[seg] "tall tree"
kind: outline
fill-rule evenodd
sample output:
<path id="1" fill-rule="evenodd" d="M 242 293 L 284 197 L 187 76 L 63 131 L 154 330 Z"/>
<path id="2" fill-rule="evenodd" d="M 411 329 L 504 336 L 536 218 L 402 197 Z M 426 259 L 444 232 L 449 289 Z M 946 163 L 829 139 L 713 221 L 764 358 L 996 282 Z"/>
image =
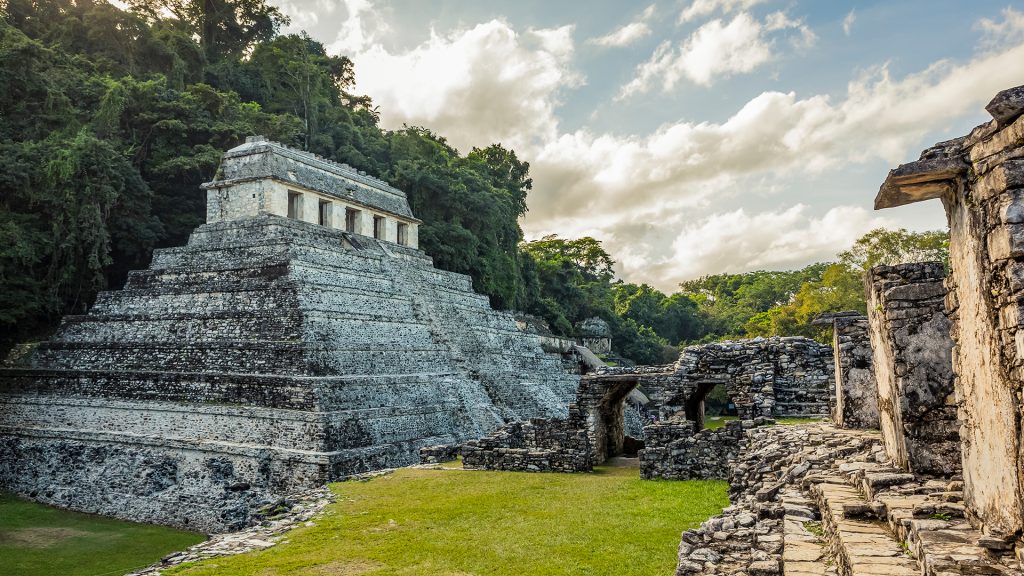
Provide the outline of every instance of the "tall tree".
<path id="1" fill-rule="evenodd" d="M 210 63 L 217 63 L 228 58 L 238 59 L 256 44 L 273 38 L 281 26 L 290 21 L 275 7 L 261 0 L 127 0 L 132 10 L 152 20 L 160 20 L 164 10 L 173 15 L 198 42 Z"/>

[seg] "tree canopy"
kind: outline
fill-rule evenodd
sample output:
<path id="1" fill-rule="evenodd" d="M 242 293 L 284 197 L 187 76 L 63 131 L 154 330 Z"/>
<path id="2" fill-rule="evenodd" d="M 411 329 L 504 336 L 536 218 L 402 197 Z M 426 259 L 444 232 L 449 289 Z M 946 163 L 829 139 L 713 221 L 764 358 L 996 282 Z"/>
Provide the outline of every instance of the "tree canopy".
<path id="1" fill-rule="evenodd" d="M 0 352 L 18 340 L 46 335 L 62 314 L 85 311 L 99 290 L 120 287 L 130 270 L 145 267 L 154 248 L 181 245 L 205 217 L 205 194 L 198 186 L 213 176 L 223 153 L 256 133 L 377 175 L 405 191 L 415 214 L 422 220 L 420 243 L 438 267 L 471 276 L 474 288 L 499 308 L 524 310 L 546 319 L 556 333 L 573 336 L 576 324 L 595 315 L 610 323 L 615 350 L 629 360 L 646 363 L 671 361 L 678 345 L 730 337 L 775 334 L 816 334 L 807 323 L 817 312 L 864 307 L 859 275 L 867 266 L 909 259 L 945 260 L 949 237 L 942 233 L 875 230 L 860 239 L 834 263 L 817 263 L 800 270 L 717 274 L 684 283 L 670 296 L 648 285 L 625 283 L 615 277 L 613 258 L 596 238 L 563 239 L 553 235 L 525 243 L 519 224 L 533 186 L 529 164 L 498 142 L 461 153 L 431 129 L 411 125 L 390 132 L 379 127 L 379 112 L 369 98 L 352 93 L 357 72 L 348 57 L 329 55 L 323 45 L 304 34 L 278 34 L 285 15 L 263 0 L 129 0 L 127 11 L 102 0 L 0 0 Z"/>

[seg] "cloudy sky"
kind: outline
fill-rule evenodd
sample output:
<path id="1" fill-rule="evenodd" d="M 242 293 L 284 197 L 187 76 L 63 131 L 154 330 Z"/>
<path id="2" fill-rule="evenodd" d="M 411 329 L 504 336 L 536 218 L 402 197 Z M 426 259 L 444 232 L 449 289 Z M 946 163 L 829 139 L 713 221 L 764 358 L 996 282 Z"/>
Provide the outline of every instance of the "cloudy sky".
<path id="1" fill-rule="evenodd" d="M 594 236 L 615 256 L 620 277 L 672 292 L 678 282 L 708 273 L 791 268 L 831 258 L 864 232 L 879 226 L 936 229 L 946 225 L 938 202 L 873 213 L 872 200 L 888 169 L 911 159 L 936 141 L 958 136 L 988 119 L 983 107 L 998 90 L 1024 83 L 1024 2 L 974 0 L 870 1 L 772 0 L 545 1 L 421 0 L 274 0 L 293 21 L 289 31 L 303 30 L 356 63 L 357 92 L 368 94 L 380 106 L 383 127 L 426 126 L 447 137 L 460 151 L 501 141 L 530 163 L 534 184 L 523 228 L 530 240 L 554 232 L 563 237 Z"/>

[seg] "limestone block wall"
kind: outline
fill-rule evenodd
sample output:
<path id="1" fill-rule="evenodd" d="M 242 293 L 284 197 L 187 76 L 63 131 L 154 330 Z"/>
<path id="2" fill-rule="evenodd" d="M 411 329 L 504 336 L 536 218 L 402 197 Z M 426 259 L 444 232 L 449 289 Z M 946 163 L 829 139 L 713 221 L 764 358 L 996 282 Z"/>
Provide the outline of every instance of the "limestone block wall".
<path id="1" fill-rule="evenodd" d="M 960 469 L 959 427 L 953 382 L 951 324 L 944 307 L 946 292 L 944 285 L 945 271 L 941 263 L 929 262 L 874 267 L 866 276 L 871 344 L 874 351 L 874 370 L 877 386 L 880 427 L 886 452 L 896 466 L 918 473 L 948 475 L 957 473 Z"/>
<path id="2" fill-rule="evenodd" d="M 740 452 L 745 429 L 760 425 L 768 424 L 770 420 L 759 418 L 755 421 L 728 421 L 724 427 L 714 430 L 704 429 L 696 431 L 694 422 L 686 421 L 660 422 L 644 427 L 645 448 L 639 452 L 642 479 L 694 480 L 699 479 L 728 479 L 732 468 Z"/>
<path id="3" fill-rule="evenodd" d="M 462 446 L 463 468 L 475 469 L 541 472 L 592 472 L 594 461 L 592 451 L 585 431 L 578 418 L 567 419 L 537 419 L 509 424 L 481 439 L 469 441 Z"/>
<path id="4" fill-rule="evenodd" d="M 879 429 L 878 394 L 874 371 L 868 318 L 860 314 L 834 317 L 833 322 L 833 344 L 835 367 L 835 395 L 836 401 L 833 419 L 838 426 L 844 428 Z"/>
<path id="5" fill-rule="evenodd" d="M 950 231 L 950 274 L 947 304 L 953 324 L 954 364 L 960 408 L 965 503 L 974 523 L 990 535 L 1012 541 L 1024 530 L 1024 411 L 1024 340 L 1022 304 L 1024 291 L 1024 97 L 1024 85 L 999 92 L 986 108 L 994 118 L 963 137 L 937 144 L 922 153 L 920 159 L 892 170 L 876 196 L 876 209 L 936 198 L 944 203 Z"/>
<path id="6" fill-rule="evenodd" d="M 657 479 L 672 480 L 728 480 L 729 468 L 739 455 L 740 442 L 743 437 L 742 421 L 736 420 L 726 422 L 726 426 L 716 429 L 695 429 L 695 422 L 684 421 L 657 422 L 644 427 L 644 448 L 640 452 L 640 478 L 647 480 Z"/>
<path id="7" fill-rule="evenodd" d="M 660 420 L 690 420 L 703 427 L 703 400 L 715 386 L 724 385 L 741 418 L 750 419 L 760 416 L 803 417 L 829 415 L 834 401 L 834 369 L 831 347 L 803 337 L 772 337 L 712 343 L 687 347 L 673 366 L 602 368 L 599 374 L 635 374 L 640 377 L 641 386 L 652 402 L 646 407 L 657 415 Z"/>

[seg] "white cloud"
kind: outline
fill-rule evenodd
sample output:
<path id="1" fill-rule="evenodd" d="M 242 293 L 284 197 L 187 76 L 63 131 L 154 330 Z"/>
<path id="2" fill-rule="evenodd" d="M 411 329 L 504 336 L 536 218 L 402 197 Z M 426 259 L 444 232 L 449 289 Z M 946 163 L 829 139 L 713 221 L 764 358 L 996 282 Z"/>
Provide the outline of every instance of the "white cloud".
<path id="1" fill-rule="evenodd" d="M 710 15 L 720 11 L 727 15 L 736 11 L 746 10 L 768 0 L 695 0 L 681 11 L 678 20 L 679 25 L 692 21 L 701 17 Z"/>
<path id="2" fill-rule="evenodd" d="M 389 27 L 379 8 L 375 7 L 372 0 L 340 0 L 345 8 L 345 18 L 337 33 L 335 41 L 327 47 L 330 52 L 350 56 L 365 50 L 379 40 L 379 37 L 387 32 Z"/>
<path id="3" fill-rule="evenodd" d="M 833 260 L 838 246 L 849 246 L 859 237 L 871 229 L 892 224 L 887 219 L 871 213 L 862 206 L 837 206 L 818 216 L 813 215 L 806 204 L 797 204 L 782 210 L 751 213 L 742 208 L 724 213 L 715 213 L 698 222 L 685 225 L 672 243 L 668 258 L 644 263 L 630 274 L 665 287 L 665 276 L 672 276 L 681 279 L 722 272 L 738 272 L 761 269 L 783 269 L 799 267 L 809 262 Z"/>
<path id="4" fill-rule="evenodd" d="M 996 21 L 986 18 L 979 20 L 976 27 L 983 32 L 982 45 L 987 48 L 997 48 L 1004 45 L 1024 42 L 1024 13 L 1018 11 L 1009 6 L 1002 11 L 1003 21 Z"/>
<path id="5" fill-rule="evenodd" d="M 605 47 L 625 47 L 651 34 L 651 29 L 645 22 L 632 22 L 627 24 L 607 35 L 601 37 L 589 39 L 587 43 Z"/>
<path id="6" fill-rule="evenodd" d="M 555 116 L 560 90 L 580 85 L 584 79 L 571 68 L 574 54 L 573 26 L 517 32 L 506 22 L 493 20 L 468 29 L 440 35 L 432 31 L 430 39 L 408 51 L 392 52 L 377 43 L 353 55 L 357 71 L 357 91 L 368 94 L 384 112 L 382 123 L 394 129 L 404 123 L 434 127 L 460 149 L 500 142 L 522 150 L 536 142 L 556 139 L 557 121 Z"/>
<path id="7" fill-rule="evenodd" d="M 856 14 L 855 9 L 851 9 L 849 13 L 845 16 L 842 22 L 842 28 L 846 37 L 851 35 L 852 28 L 856 20 Z"/>
<path id="8" fill-rule="evenodd" d="M 880 159 L 894 165 L 914 155 L 909 150 L 929 144 L 922 139 L 969 113 L 975 113 L 999 90 L 1024 83 L 1024 40 L 982 52 L 966 63 L 939 62 L 915 74 L 895 78 L 884 64 L 858 74 L 840 97 L 768 91 L 754 97 L 723 122 L 671 121 L 646 134 L 599 133 L 585 128 L 561 132 L 557 113 L 562 92 L 583 82 L 574 68 L 573 27 L 519 31 L 500 19 L 439 35 L 405 51 L 388 50 L 375 40 L 354 55 L 360 90 L 380 104 L 385 127 L 396 127 L 404 123 L 431 127 L 462 149 L 500 141 L 515 148 L 520 157 L 530 162 L 534 185 L 523 226 L 530 238 L 553 232 L 569 237 L 587 234 L 600 238 L 620 263 L 619 270 L 629 281 L 645 281 L 668 291 L 678 282 L 703 273 L 759 267 L 790 267 L 830 257 L 879 221 L 867 211 L 874 189 L 842 202 L 845 206 L 824 211 L 811 195 L 792 200 L 797 193 L 819 194 L 805 183 L 833 169 L 848 175 L 849 166 Z M 744 58 L 713 53 L 716 64 L 677 63 L 680 53 L 702 53 L 696 34 L 678 47 L 666 43 L 656 51 L 655 63 L 666 58 L 665 69 L 650 77 L 650 85 L 678 82 L 685 77 L 713 79 L 721 70 L 747 67 Z M 761 42 L 771 52 L 770 27 L 795 32 L 804 24 L 784 16 L 770 16 L 760 23 L 741 13 L 736 38 L 744 25 L 761 30 L 747 46 Z M 1014 25 L 1004 22 L 979 25 L 990 38 L 1015 38 Z M 791 200 L 780 201 L 780 190 Z"/>
<path id="9" fill-rule="evenodd" d="M 318 24 L 321 16 L 331 16 L 336 9 L 337 4 L 331 0 L 274 0 L 272 3 L 277 5 L 285 15 L 289 17 L 291 23 L 284 29 L 284 33 L 295 33 L 310 29 Z M 309 6 L 303 5 L 307 3 L 312 4 Z"/>
<path id="10" fill-rule="evenodd" d="M 625 25 L 614 31 L 604 36 L 588 39 L 586 43 L 606 47 L 624 47 L 630 45 L 643 38 L 651 34 L 651 29 L 646 23 L 654 14 L 656 9 L 656 5 L 652 4 L 645 9 L 637 20 Z"/>
<path id="11" fill-rule="evenodd" d="M 716 78 L 749 72 L 773 58 L 772 41 L 769 37 L 769 33 L 795 29 L 801 32 L 795 43 L 801 46 L 813 44 L 815 35 L 801 20 L 791 20 L 782 12 L 771 13 L 763 23 L 743 11 L 726 24 L 720 19 L 713 20 L 701 26 L 675 49 L 668 40 L 658 46 L 648 61 L 638 67 L 636 77 L 620 89 L 619 100 L 649 90 L 658 83 L 664 91 L 670 91 L 681 79 L 687 79 L 699 85 L 710 86 Z"/>
<path id="12" fill-rule="evenodd" d="M 799 99 L 795 93 L 765 92 L 748 102 L 724 123 L 668 123 L 649 135 L 594 134 L 585 130 L 559 136 L 531 159 L 535 185 L 524 227 L 534 237 L 554 230 L 566 235 L 586 233 L 605 240 L 606 247 L 621 260 L 620 272 L 631 281 L 646 281 L 667 290 L 680 281 L 709 271 L 805 264 L 813 259 L 830 257 L 849 244 L 850 237 L 878 224 L 864 213 L 850 210 L 827 213 L 818 225 L 805 207 L 756 216 L 745 210 L 707 214 L 712 200 L 719 207 L 758 197 L 763 189 L 799 189 L 802 180 L 867 161 L 882 160 L 892 165 L 905 161 L 926 134 L 945 128 L 952 120 L 977 111 L 1000 89 L 1024 83 L 1024 43 L 997 53 L 985 53 L 960 66 L 943 61 L 901 79 L 893 78 L 885 66 L 875 67 L 849 83 L 842 101 L 819 94 Z M 729 229 L 758 218 L 753 243 L 730 237 Z M 874 190 L 866 190 L 858 205 L 869 206 Z M 785 260 L 773 260 L 763 247 L 770 246 Z M 694 247 L 697 240 L 710 246 L 706 255 Z M 690 262 L 683 252 L 696 252 L 696 261 Z M 672 259 L 662 259 L 672 245 Z M 818 249 L 809 240 L 819 238 Z"/>

